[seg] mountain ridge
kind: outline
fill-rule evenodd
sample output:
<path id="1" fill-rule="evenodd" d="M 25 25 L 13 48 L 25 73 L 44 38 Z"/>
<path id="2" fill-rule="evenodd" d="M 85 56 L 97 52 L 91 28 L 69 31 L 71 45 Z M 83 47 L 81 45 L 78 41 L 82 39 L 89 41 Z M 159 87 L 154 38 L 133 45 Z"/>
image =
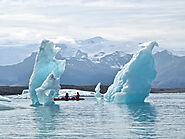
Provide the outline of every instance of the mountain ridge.
<path id="1" fill-rule="evenodd" d="M 128 54 L 124 52 L 120 51 L 115 51 L 111 53 L 107 54 L 100 52 L 103 55 L 94 54 L 95 59 L 89 57 L 87 53 L 78 50 L 75 56 L 68 58 L 63 57 L 60 52 L 57 56 L 58 59 L 66 59 L 66 69 L 64 73 L 61 78 L 61 84 L 82 85 L 94 85 L 101 81 L 105 85 L 110 85 L 112 82 L 117 72 L 132 58 L 132 54 Z M 152 85 L 152 87 L 163 88 L 181 88 L 185 87 L 185 79 L 182 78 L 185 76 L 185 66 L 183 66 L 185 62 L 185 56 L 181 57 L 179 56 L 175 56 L 167 50 L 163 50 L 165 51 L 158 52 L 154 54 L 154 59 L 156 64 L 156 68 L 158 73 L 157 76 Z M 1 75 L 0 84 L 1 86 L 5 85 L 12 86 L 27 86 L 32 72 L 35 59 L 37 53 L 33 52 L 32 54 L 23 61 L 17 64 L 6 66 L 0 66 L 0 77 Z M 97 59 L 97 55 L 100 56 Z"/>

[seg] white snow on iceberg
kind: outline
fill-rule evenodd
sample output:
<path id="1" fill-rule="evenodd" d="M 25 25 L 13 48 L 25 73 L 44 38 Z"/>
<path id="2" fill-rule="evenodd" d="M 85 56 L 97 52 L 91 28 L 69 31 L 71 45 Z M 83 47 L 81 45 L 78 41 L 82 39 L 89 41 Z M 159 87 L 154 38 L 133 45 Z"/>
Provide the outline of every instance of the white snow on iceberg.
<path id="1" fill-rule="evenodd" d="M 60 51 L 60 48 L 56 47 L 55 46 L 53 43 L 48 40 L 43 40 L 41 44 L 39 52 L 37 55 L 34 67 L 33 72 L 30 79 L 29 84 L 29 91 L 32 102 L 32 105 L 37 105 L 41 104 L 39 101 L 37 94 L 35 89 L 39 88 L 50 74 L 53 73 L 55 77 L 56 78 L 60 78 L 60 77 L 63 73 L 65 69 L 66 60 L 58 60 L 55 58 L 56 54 Z M 43 92 L 44 94 L 44 91 Z"/>
<path id="2" fill-rule="evenodd" d="M 154 79 L 155 79 L 156 75 L 156 71 L 155 67 L 154 60 L 152 53 L 154 46 L 158 46 L 158 45 L 154 40 L 153 42 L 149 42 L 141 44 L 139 45 L 144 47 L 139 51 L 139 52 L 134 55 L 130 62 L 125 65 L 117 74 L 112 85 L 109 87 L 107 92 L 105 96 L 105 101 L 116 103 L 131 103 L 144 102 L 145 98 L 149 95 L 151 88 L 151 84 Z"/>

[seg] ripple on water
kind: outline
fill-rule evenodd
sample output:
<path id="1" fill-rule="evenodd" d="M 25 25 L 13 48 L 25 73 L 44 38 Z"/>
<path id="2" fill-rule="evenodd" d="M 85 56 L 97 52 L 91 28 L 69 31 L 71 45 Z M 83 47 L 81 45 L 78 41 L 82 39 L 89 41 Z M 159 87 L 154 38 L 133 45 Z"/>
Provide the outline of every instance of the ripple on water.
<path id="1" fill-rule="evenodd" d="M 185 103 L 181 103 L 185 101 L 185 94 L 151 94 L 146 103 L 133 104 L 131 105 L 102 103 L 97 105 L 95 98 L 88 98 L 84 101 L 74 102 L 57 102 L 56 105 L 50 106 L 31 107 L 30 104 L 31 103 L 29 99 L 13 99 L 9 106 L 18 105 L 24 107 L 24 109 L 17 107 L 13 109 L 4 111 L 0 111 L 0 134 L 1 138 L 11 137 L 24 138 L 177 138 L 185 138 L 185 125 L 184 127 L 185 119 Z"/>

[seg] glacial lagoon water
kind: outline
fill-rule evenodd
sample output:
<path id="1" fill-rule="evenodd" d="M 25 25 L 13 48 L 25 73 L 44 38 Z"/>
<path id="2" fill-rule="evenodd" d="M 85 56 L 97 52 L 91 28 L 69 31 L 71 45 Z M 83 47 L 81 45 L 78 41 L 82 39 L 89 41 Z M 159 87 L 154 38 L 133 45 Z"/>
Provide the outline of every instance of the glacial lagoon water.
<path id="1" fill-rule="evenodd" d="M 11 106 L 16 105 L 16 108 L 11 110 L 0 110 L 0 138 L 73 138 L 77 139 L 88 138 L 108 138 L 112 139 L 133 138 L 185 138 L 185 93 L 181 94 L 152 94 L 146 99 L 146 103 L 141 103 L 129 105 L 121 104 L 113 104 L 107 103 L 97 104 L 95 98 L 88 98 L 84 101 L 68 101 L 56 102 L 56 105 L 52 106 L 30 107 L 31 101 L 30 99 L 12 99 L 12 103 L 3 103 Z"/>

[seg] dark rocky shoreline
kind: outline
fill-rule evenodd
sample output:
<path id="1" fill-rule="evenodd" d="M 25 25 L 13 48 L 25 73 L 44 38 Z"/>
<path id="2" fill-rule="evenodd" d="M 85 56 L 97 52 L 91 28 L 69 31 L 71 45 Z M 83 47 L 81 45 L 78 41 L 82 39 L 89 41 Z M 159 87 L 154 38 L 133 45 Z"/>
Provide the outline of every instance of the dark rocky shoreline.
<path id="1" fill-rule="evenodd" d="M 26 86 L 17 86 L 13 87 L 7 86 L 0 86 L 0 95 L 14 95 L 21 94 L 23 89 L 28 89 L 28 87 Z M 152 88 L 151 91 L 151 93 L 183 93 L 185 92 L 185 88 L 170 88 L 172 89 L 166 88 Z M 61 85 L 61 89 L 76 89 L 86 91 L 94 91 L 94 90 L 96 86 L 95 85 L 87 86 L 83 86 L 67 85 Z M 103 85 L 101 85 L 101 93 L 105 93 L 107 90 L 109 86 Z"/>

